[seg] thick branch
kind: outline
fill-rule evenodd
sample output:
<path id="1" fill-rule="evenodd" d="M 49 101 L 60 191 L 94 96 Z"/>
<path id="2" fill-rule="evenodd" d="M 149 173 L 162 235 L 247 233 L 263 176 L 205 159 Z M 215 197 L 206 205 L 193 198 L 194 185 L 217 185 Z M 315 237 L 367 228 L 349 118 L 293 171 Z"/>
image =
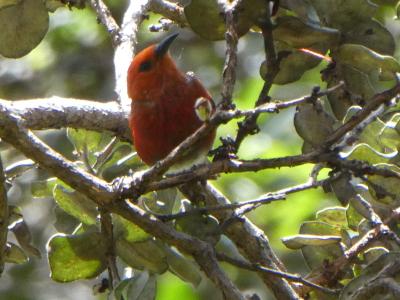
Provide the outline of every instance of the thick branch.
<path id="1" fill-rule="evenodd" d="M 161 15 L 164 17 L 173 21 L 177 24 L 182 27 L 184 27 L 188 26 L 188 24 L 186 18 L 184 14 L 183 7 L 179 6 L 178 4 L 163 0 L 151 0 L 149 10 L 153 11 L 153 12 Z"/>
<path id="2" fill-rule="evenodd" d="M 123 139 L 130 139 L 127 118 L 128 112 L 121 109 L 117 102 L 110 102 L 102 103 L 93 101 L 58 97 L 51 97 L 51 98 L 28 100 L 10 101 L 0 99 L 0 106 L 7 108 L 9 112 L 22 118 L 26 127 L 39 130 L 42 129 L 71 127 L 99 131 L 109 131 Z"/>
<path id="3" fill-rule="evenodd" d="M 235 222 L 225 229 L 225 233 L 236 245 L 244 257 L 246 257 L 250 262 L 262 265 L 275 270 L 286 271 L 282 263 L 275 254 L 269 243 L 267 236 L 246 217 L 241 217 L 239 222 Z M 185 196 L 195 203 L 204 202 L 209 206 L 216 205 L 226 205 L 230 203 L 223 195 L 210 184 L 204 186 L 198 183 L 182 186 L 180 190 L 184 193 Z M 273 292 L 277 299 L 299 299 L 297 294 L 285 279 L 280 278 L 261 272 L 260 276 L 265 283 Z M 221 224 L 232 217 L 232 211 L 221 210 L 223 211 L 216 211 L 214 215 L 218 219 Z"/>
<path id="4" fill-rule="evenodd" d="M 138 207 L 121 202 L 115 201 L 117 195 L 110 184 L 80 169 L 47 146 L 28 130 L 21 126 L 22 122 L 20 118 L 13 115 L 4 107 L 0 107 L 0 135 L 3 140 L 9 143 L 19 150 L 26 156 L 36 161 L 45 169 L 65 182 L 76 190 L 86 195 L 98 205 L 108 211 L 117 213 L 141 227 L 150 234 L 175 246 L 182 251 L 192 255 L 209 278 L 220 288 L 226 299 L 244 299 L 238 290 L 226 275 L 220 268 L 217 261 L 212 247 L 206 243 L 202 241 L 183 233 L 177 232 L 172 228 L 158 220 L 149 216 Z"/>

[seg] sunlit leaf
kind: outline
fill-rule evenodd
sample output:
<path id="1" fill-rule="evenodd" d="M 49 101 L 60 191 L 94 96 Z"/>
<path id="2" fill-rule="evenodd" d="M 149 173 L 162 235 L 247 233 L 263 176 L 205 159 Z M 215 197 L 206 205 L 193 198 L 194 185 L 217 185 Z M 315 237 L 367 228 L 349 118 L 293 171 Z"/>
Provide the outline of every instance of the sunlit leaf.
<path id="1" fill-rule="evenodd" d="M 38 198 L 52 197 L 53 195 L 53 190 L 56 184 L 60 184 L 61 183 L 58 179 L 54 178 L 50 178 L 44 181 L 35 181 L 31 183 L 31 193 L 33 197 Z"/>
<path id="2" fill-rule="evenodd" d="M 114 235 L 117 239 L 121 238 L 129 242 L 134 242 L 147 240 L 150 237 L 149 234 L 144 231 L 139 227 L 131 222 L 120 216 L 115 214 L 113 214 Z"/>
<path id="3" fill-rule="evenodd" d="M 343 228 L 347 228 L 347 226 L 346 209 L 342 207 L 329 207 L 324 209 L 317 212 L 316 215 L 316 219 L 322 222 L 324 222 L 337 227 Z"/>
<path id="4" fill-rule="evenodd" d="M 283 241 L 284 245 L 290 249 L 299 249 L 305 246 L 321 246 L 333 244 L 337 243 L 341 241 L 341 237 L 335 236 L 325 236 L 305 234 L 300 234 L 296 235 L 282 238 L 282 243 Z"/>
<path id="5" fill-rule="evenodd" d="M 337 58 L 338 62 L 349 65 L 364 73 L 368 74 L 378 70 L 380 73 L 380 80 L 390 80 L 394 79 L 395 73 L 400 71 L 400 64 L 394 57 L 386 55 L 382 55 L 364 46 L 356 44 L 344 44 L 339 47 Z"/>
<path id="6" fill-rule="evenodd" d="M 57 184 L 53 190 L 53 196 L 57 204 L 66 212 L 77 219 L 85 224 L 90 225 L 96 224 L 96 221 L 98 213 L 97 209 L 94 203 L 90 200 L 81 194 L 73 190 L 69 190 L 62 186 Z"/>
<path id="7" fill-rule="evenodd" d="M 48 256 L 51 272 L 51 278 L 56 281 L 62 282 L 66 282 L 83 279 L 94 278 L 106 269 L 106 252 L 107 248 L 105 240 L 101 233 L 95 232 L 88 232 L 80 235 L 56 235 L 51 238 L 48 245 Z"/>

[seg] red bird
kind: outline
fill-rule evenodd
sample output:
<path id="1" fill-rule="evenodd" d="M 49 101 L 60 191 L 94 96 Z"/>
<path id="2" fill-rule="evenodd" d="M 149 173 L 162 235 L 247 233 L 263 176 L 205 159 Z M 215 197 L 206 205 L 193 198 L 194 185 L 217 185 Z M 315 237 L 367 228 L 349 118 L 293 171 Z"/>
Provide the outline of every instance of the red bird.
<path id="1" fill-rule="evenodd" d="M 200 82 L 192 75 L 182 73 L 177 67 L 168 52 L 169 47 L 178 34 L 174 34 L 167 37 L 158 44 L 149 46 L 136 55 L 130 65 L 127 78 L 128 94 L 132 101 L 129 122 L 136 150 L 140 158 L 149 166 L 164 158 L 177 146 L 200 127 L 204 123 L 204 119 L 199 112 L 201 108 L 210 114 L 214 111 L 215 107 L 210 95 Z M 215 131 L 193 145 L 193 151 L 185 154 L 179 163 L 185 164 L 205 158 L 207 153 L 211 147 L 215 136 Z"/>

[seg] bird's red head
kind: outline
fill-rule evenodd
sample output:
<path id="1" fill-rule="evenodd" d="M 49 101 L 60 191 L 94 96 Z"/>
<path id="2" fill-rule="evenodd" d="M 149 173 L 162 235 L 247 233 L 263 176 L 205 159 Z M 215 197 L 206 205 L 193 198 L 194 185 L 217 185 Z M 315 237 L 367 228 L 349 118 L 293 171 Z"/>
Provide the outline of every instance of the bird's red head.
<path id="1" fill-rule="evenodd" d="M 157 95 L 153 94 L 162 89 L 163 83 L 167 81 L 172 76 L 176 76 L 180 73 L 168 52 L 169 47 L 178 35 L 179 34 L 174 34 L 167 37 L 157 45 L 153 45 L 146 48 L 140 52 L 134 57 L 128 70 L 128 95 L 133 101 L 148 100 L 157 98 Z M 160 87 L 160 89 L 156 89 L 153 87 Z"/>

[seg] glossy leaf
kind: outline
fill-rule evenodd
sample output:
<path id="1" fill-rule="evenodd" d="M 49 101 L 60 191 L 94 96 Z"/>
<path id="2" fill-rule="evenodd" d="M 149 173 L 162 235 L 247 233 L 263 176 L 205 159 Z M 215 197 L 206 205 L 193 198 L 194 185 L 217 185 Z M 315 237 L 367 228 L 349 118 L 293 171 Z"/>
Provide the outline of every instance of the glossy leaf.
<path id="1" fill-rule="evenodd" d="M 343 228 L 347 228 L 347 226 L 346 209 L 342 207 L 329 207 L 324 209 L 317 212 L 316 215 L 316 219 L 319 221 L 327 223 L 336 227 Z"/>
<path id="2" fill-rule="evenodd" d="M 51 272 L 51 278 L 56 281 L 63 282 L 67 282 L 76 280 L 93 278 L 99 275 L 106 267 L 106 243 L 101 233 L 95 232 L 87 232 L 79 235 L 56 235 L 51 238 L 48 245 L 48 256 Z"/>
<path id="3" fill-rule="evenodd" d="M 54 188 L 53 192 L 53 196 L 56 202 L 63 210 L 83 223 L 88 225 L 92 225 L 96 224 L 97 217 L 98 213 L 97 209 L 94 203 L 90 200 L 81 194 L 73 190 L 69 190 L 62 186 L 57 184 Z"/>
<path id="4" fill-rule="evenodd" d="M 148 239 L 150 237 L 149 234 L 144 231 L 139 227 L 131 222 L 120 216 L 115 214 L 113 214 L 114 235 L 116 239 L 123 239 L 129 242 L 133 242 L 144 241 Z"/>
<path id="5" fill-rule="evenodd" d="M 390 80 L 394 79 L 395 73 L 400 71 L 400 63 L 396 59 L 391 56 L 386 55 L 382 55 L 364 46 L 355 44 L 344 44 L 339 47 L 337 58 L 338 62 L 349 65 L 362 72 L 368 74 L 375 71 L 380 71 L 380 80 Z"/>
<path id="6" fill-rule="evenodd" d="M 336 236 L 332 236 L 324 235 L 326 236 L 319 235 L 303 234 L 299 234 L 293 236 L 285 237 L 281 239 L 285 246 L 290 249 L 299 249 L 305 246 L 321 246 L 333 244 L 337 243 L 341 241 L 341 237 Z"/>

